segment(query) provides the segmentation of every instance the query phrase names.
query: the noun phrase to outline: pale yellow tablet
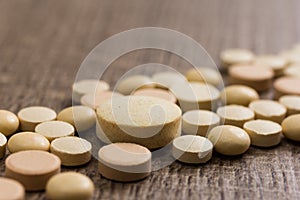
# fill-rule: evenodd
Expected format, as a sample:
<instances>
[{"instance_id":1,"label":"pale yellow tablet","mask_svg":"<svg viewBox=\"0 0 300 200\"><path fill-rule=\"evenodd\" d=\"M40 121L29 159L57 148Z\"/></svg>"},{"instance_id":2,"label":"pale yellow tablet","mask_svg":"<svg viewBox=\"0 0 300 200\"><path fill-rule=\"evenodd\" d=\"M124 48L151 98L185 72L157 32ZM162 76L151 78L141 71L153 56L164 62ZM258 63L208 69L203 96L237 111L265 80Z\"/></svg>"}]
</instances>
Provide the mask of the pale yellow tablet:
<instances>
[{"instance_id":1,"label":"pale yellow tablet","mask_svg":"<svg viewBox=\"0 0 300 200\"><path fill-rule=\"evenodd\" d=\"M198 68L193 68L187 71L185 75L188 81L193 82L203 82L208 83L215 86L219 86L222 82L222 77L219 71L218 70L211 67L196 67Z\"/></svg>"},{"instance_id":2,"label":"pale yellow tablet","mask_svg":"<svg viewBox=\"0 0 300 200\"><path fill-rule=\"evenodd\" d=\"M152 76L152 80L155 82L157 87L166 88L168 89L171 88L172 85L176 83L183 83L187 82L187 78L186 80L185 76L178 72L173 72L169 71L171 72L163 72L157 73Z\"/></svg>"},{"instance_id":3,"label":"pale yellow tablet","mask_svg":"<svg viewBox=\"0 0 300 200\"><path fill-rule=\"evenodd\" d=\"M257 56L254 60L254 64L262 66L265 66L271 68L274 72L276 77L283 75L283 72L286 67L288 63L288 62L284 57L276 55L266 54L268 55L263 55Z\"/></svg>"},{"instance_id":4,"label":"pale yellow tablet","mask_svg":"<svg viewBox=\"0 0 300 200\"><path fill-rule=\"evenodd\" d=\"M294 95L284 95L286 96L282 96L279 100L279 104L280 103L286 107L287 109L287 115L300 114L300 96Z\"/></svg>"},{"instance_id":5,"label":"pale yellow tablet","mask_svg":"<svg viewBox=\"0 0 300 200\"><path fill-rule=\"evenodd\" d=\"M220 57L222 64L222 66L226 68L226 67L237 64L247 64L253 61L255 57L253 53L251 51L244 49L234 48L232 49L228 49L221 52Z\"/></svg>"},{"instance_id":6,"label":"pale yellow tablet","mask_svg":"<svg viewBox=\"0 0 300 200\"><path fill-rule=\"evenodd\" d=\"M253 88L243 85L231 85L226 87L225 87L221 93L221 98L223 103L228 105L233 104L245 106L248 106L250 102L254 101L259 99L259 94Z\"/></svg>"},{"instance_id":7,"label":"pale yellow tablet","mask_svg":"<svg viewBox=\"0 0 300 200\"><path fill-rule=\"evenodd\" d=\"M135 91L132 95L145 96L155 97L163 99L169 101L173 103L176 103L177 101L176 96L175 98L174 94L167 90L156 88L143 88L145 89L140 89Z\"/></svg>"},{"instance_id":8,"label":"pale yellow tablet","mask_svg":"<svg viewBox=\"0 0 300 200\"><path fill-rule=\"evenodd\" d=\"M19 120L17 116L13 113L9 111L5 110L0 110L0 132L6 136L9 136L16 132L19 126Z\"/></svg>"},{"instance_id":9,"label":"pale yellow tablet","mask_svg":"<svg viewBox=\"0 0 300 200\"><path fill-rule=\"evenodd\" d=\"M292 140L296 141L300 141L300 114L295 114L297 115L292 115L286 118L282 123L282 127L284 136L289 139Z\"/></svg>"},{"instance_id":10,"label":"pale yellow tablet","mask_svg":"<svg viewBox=\"0 0 300 200\"><path fill-rule=\"evenodd\" d=\"M116 90L122 94L125 95L129 95L134 91L140 88L146 88L151 87L149 88L155 87L155 85L150 77L142 75L133 75L120 80L117 84L116 86Z\"/></svg>"},{"instance_id":11,"label":"pale yellow tablet","mask_svg":"<svg viewBox=\"0 0 300 200\"><path fill-rule=\"evenodd\" d=\"M5 155L6 153L7 139L4 134L0 133L0 159L2 159Z\"/></svg>"},{"instance_id":12,"label":"pale yellow tablet","mask_svg":"<svg viewBox=\"0 0 300 200\"><path fill-rule=\"evenodd\" d=\"M288 76L292 76L300 78L300 61L299 63L295 63L288 66L284 71L284 75Z\"/></svg>"},{"instance_id":13,"label":"pale yellow tablet","mask_svg":"<svg viewBox=\"0 0 300 200\"><path fill-rule=\"evenodd\" d=\"M105 92L91 93L83 95L80 101L82 105L87 106L93 109L96 109L98 106L106 101L111 99L116 96L123 96L123 95L117 92L109 91L103 91Z\"/></svg>"}]
</instances>

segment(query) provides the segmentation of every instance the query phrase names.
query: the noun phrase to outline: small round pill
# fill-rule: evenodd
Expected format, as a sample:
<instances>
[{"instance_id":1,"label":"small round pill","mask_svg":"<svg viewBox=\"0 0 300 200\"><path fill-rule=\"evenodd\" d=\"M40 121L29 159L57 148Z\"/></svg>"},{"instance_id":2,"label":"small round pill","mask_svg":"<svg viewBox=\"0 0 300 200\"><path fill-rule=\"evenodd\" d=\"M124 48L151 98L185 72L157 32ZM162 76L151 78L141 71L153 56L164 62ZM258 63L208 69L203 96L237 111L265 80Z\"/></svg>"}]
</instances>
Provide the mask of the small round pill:
<instances>
[{"instance_id":1,"label":"small round pill","mask_svg":"<svg viewBox=\"0 0 300 200\"><path fill-rule=\"evenodd\" d=\"M270 67L274 72L276 77L282 75L284 70L287 65L288 62L287 61L284 57L275 55L262 55L255 58L254 63L256 65Z\"/></svg>"},{"instance_id":2,"label":"small round pill","mask_svg":"<svg viewBox=\"0 0 300 200\"><path fill-rule=\"evenodd\" d=\"M284 71L284 75L288 76L292 76L300 78L300 63L295 63L293 64L288 66Z\"/></svg>"},{"instance_id":3,"label":"small round pill","mask_svg":"<svg viewBox=\"0 0 300 200\"><path fill-rule=\"evenodd\" d=\"M271 121L265 120L251 120L253 121L246 122L244 125L244 129L249 135L251 140L251 144L255 146L264 147L268 147L275 146L279 144L281 140L281 136L282 130L281 126L277 123Z\"/></svg>"},{"instance_id":4,"label":"small round pill","mask_svg":"<svg viewBox=\"0 0 300 200\"><path fill-rule=\"evenodd\" d=\"M205 163L209 161L211 159L212 155L213 145L207 138L200 136L188 135L184 135L186 136L181 136L174 139L173 141L173 145L172 154L174 158L182 162L187 163L194 164Z\"/></svg>"},{"instance_id":5,"label":"small round pill","mask_svg":"<svg viewBox=\"0 0 300 200\"><path fill-rule=\"evenodd\" d=\"M281 125L282 125L283 133L285 137L291 140L298 141L300 141L300 114L295 114L297 115L292 115L288 117L283 121Z\"/></svg>"},{"instance_id":6,"label":"small round pill","mask_svg":"<svg viewBox=\"0 0 300 200\"><path fill-rule=\"evenodd\" d=\"M111 99L117 96L123 96L123 95L117 92L107 91L103 91L105 92L91 93L83 95L80 101L82 105L87 106L93 109L96 109L98 106L106 101Z\"/></svg>"},{"instance_id":7,"label":"small round pill","mask_svg":"<svg viewBox=\"0 0 300 200\"><path fill-rule=\"evenodd\" d=\"M0 133L0 159L4 157L6 153L7 140L4 134Z\"/></svg>"},{"instance_id":8,"label":"small round pill","mask_svg":"<svg viewBox=\"0 0 300 200\"><path fill-rule=\"evenodd\" d=\"M241 85L232 85L225 87L221 93L221 96L222 102L228 105L233 104L245 106L248 106L250 102L254 101L259 99L259 94L252 88L247 86Z\"/></svg>"},{"instance_id":9,"label":"small round pill","mask_svg":"<svg viewBox=\"0 0 300 200\"><path fill-rule=\"evenodd\" d=\"M277 99L284 95L300 95L300 78L287 76L284 76L274 81L275 99Z\"/></svg>"},{"instance_id":10,"label":"small round pill","mask_svg":"<svg viewBox=\"0 0 300 200\"><path fill-rule=\"evenodd\" d=\"M1 177L0 178L0 199L3 200L24 200L25 198L25 190L22 184L15 180L7 178Z\"/></svg>"},{"instance_id":11,"label":"small round pill","mask_svg":"<svg viewBox=\"0 0 300 200\"><path fill-rule=\"evenodd\" d=\"M46 107L35 106L31 107L28 107L23 109L18 112L18 117L20 121L20 130L25 131L34 131L36 126L41 123L43 122L55 120L57 115L55 111Z\"/></svg>"},{"instance_id":12,"label":"small round pill","mask_svg":"<svg viewBox=\"0 0 300 200\"><path fill-rule=\"evenodd\" d=\"M199 68L194 68L187 71L185 75L188 81L193 82L203 82L208 83L212 85L217 86L222 82L222 77L219 72L215 69L207 67L197 67Z\"/></svg>"},{"instance_id":13,"label":"small round pill","mask_svg":"<svg viewBox=\"0 0 300 200\"><path fill-rule=\"evenodd\" d=\"M32 150L36 150L49 151L50 145L50 144L46 137L37 133L31 132L23 132L15 134L9 139L8 144L8 148L9 152L14 153L19 151Z\"/></svg>"},{"instance_id":14,"label":"small round pill","mask_svg":"<svg viewBox=\"0 0 300 200\"><path fill-rule=\"evenodd\" d=\"M178 72L159 72L161 73L157 73L152 76L153 81L157 84L157 87L165 88L169 89L173 84L178 83L183 83L187 81L187 80L183 75Z\"/></svg>"},{"instance_id":15,"label":"small round pill","mask_svg":"<svg viewBox=\"0 0 300 200\"><path fill-rule=\"evenodd\" d=\"M251 51L244 49L233 48L235 49L229 49L222 51L220 56L222 64L223 67L227 67L231 65L240 64L245 64L249 63L253 61L255 57L253 53Z\"/></svg>"},{"instance_id":16,"label":"small round pill","mask_svg":"<svg viewBox=\"0 0 300 200\"><path fill-rule=\"evenodd\" d=\"M92 198L94 191L94 185L91 179L85 175L75 172L64 172L51 177L46 186L46 196L48 199L55 200L89 200Z\"/></svg>"},{"instance_id":17,"label":"small round pill","mask_svg":"<svg viewBox=\"0 0 300 200\"><path fill-rule=\"evenodd\" d=\"M291 49L291 50L284 51L279 54L279 56L281 56L286 59L288 63L295 63L300 62L300 54L298 50Z\"/></svg>"},{"instance_id":18,"label":"small round pill","mask_svg":"<svg viewBox=\"0 0 300 200\"><path fill-rule=\"evenodd\" d=\"M280 97L279 102L287 108L287 115L300 114L300 96L294 95L287 95Z\"/></svg>"},{"instance_id":19,"label":"small round pill","mask_svg":"<svg viewBox=\"0 0 300 200\"><path fill-rule=\"evenodd\" d=\"M101 147L98 153L99 165L99 171L102 176L108 179L123 182L128 182L140 180L145 178L150 175L151 169L151 152L146 148L142 146L136 144L130 143L114 143Z\"/></svg>"},{"instance_id":20,"label":"small round pill","mask_svg":"<svg viewBox=\"0 0 300 200\"><path fill-rule=\"evenodd\" d=\"M19 120L17 116L13 113L9 111L5 110L0 110L0 132L4 134L5 136L9 136L16 132L19 126Z\"/></svg>"},{"instance_id":21,"label":"small round pill","mask_svg":"<svg viewBox=\"0 0 300 200\"><path fill-rule=\"evenodd\" d=\"M172 93L169 91L163 89L153 88L144 88L146 89L142 89L136 90L133 94L133 95L146 96L156 97L159 98L169 101L173 103L176 103L177 100L173 93Z\"/></svg>"},{"instance_id":22,"label":"small round pill","mask_svg":"<svg viewBox=\"0 0 300 200\"><path fill-rule=\"evenodd\" d=\"M240 155L244 153L249 149L251 141L249 136L246 131L238 127L229 125L224 125L216 127L210 131L208 135L208 139L212 142L216 151L221 154L230 156L239 155Z\"/></svg>"},{"instance_id":23,"label":"small round pill","mask_svg":"<svg viewBox=\"0 0 300 200\"><path fill-rule=\"evenodd\" d=\"M127 95L129 95L134 91L140 88L146 88L151 87L149 88L155 87L155 85L150 77L142 75L135 75L123 79L119 82L118 82L116 90L122 94Z\"/></svg>"}]
</instances>

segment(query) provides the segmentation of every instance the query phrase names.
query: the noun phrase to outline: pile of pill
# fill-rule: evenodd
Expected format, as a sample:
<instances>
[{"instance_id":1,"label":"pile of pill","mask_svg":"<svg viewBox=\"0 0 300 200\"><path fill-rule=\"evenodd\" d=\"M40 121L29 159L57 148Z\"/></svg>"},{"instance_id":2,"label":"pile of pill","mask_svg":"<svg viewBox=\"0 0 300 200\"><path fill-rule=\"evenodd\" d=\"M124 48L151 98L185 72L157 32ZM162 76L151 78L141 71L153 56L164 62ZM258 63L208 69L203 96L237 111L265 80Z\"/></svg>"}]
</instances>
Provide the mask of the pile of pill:
<instances>
[{"instance_id":1,"label":"pile of pill","mask_svg":"<svg viewBox=\"0 0 300 200\"><path fill-rule=\"evenodd\" d=\"M151 76L139 75L128 76L119 81L114 90L110 90L109 84L101 80L82 80L72 84L73 100L77 105L66 108L57 113L51 108L36 106L21 109L16 115L10 111L0 110L0 159L5 158L5 177L0 177L0 199L25 199L25 191L46 191L47 199L91 199L94 192L94 185L91 179L85 175L75 172L61 172L61 166L77 167L87 164L92 158L92 142L77 136L79 132L91 130L104 145L98 150L98 170L102 177L115 181L126 182L137 181L143 179L151 174L152 158L152 151L172 144L171 155L181 163L196 164L206 164L213 156L213 151L226 156L234 156L244 154L252 146L263 148L278 146L283 136L291 140L300 141L300 48L297 46L292 49L276 55L255 55L251 51L243 49L230 49L222 51L220 57L223 68L227 69L230 78L229 85L221 90L222 76L216 69L209 67L199 67L188 70L185 75L168 71L156 73ZM260 94L271 89L275 89L273 99L261 99Z\"/></svg>"}]
</instances>

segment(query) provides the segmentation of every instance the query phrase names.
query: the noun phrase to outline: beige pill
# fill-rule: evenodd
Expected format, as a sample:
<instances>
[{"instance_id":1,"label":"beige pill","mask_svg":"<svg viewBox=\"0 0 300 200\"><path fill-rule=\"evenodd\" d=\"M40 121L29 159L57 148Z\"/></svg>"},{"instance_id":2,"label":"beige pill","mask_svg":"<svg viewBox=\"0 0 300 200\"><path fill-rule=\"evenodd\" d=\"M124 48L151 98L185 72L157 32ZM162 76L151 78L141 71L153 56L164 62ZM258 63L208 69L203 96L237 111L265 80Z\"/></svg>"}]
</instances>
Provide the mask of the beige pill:
<instances>
[{"instance_id":1,"label":"beige pill","mask_svg":"<svg viewBox=\"0 0 300 200\"><path fill-rule=\"evenodd\" d=\"M223 67L227 67L231 65L240 64L246 64L252 62L254 59L254 55L251 51L243 49L229 49L222 51L220 56L222 64Z\"/></svg>"},{"instance_id":2,"label":"beige pill","mask_svg":"<svg viewBox=\"0 0 300 200\"><path fill-rule=\"evenodd\" d=\"M6 153L7 140L4 134L0 133L0 159L4 157Z\"/></svg>"},{"instance_id":3,"label":"beige pill","mask_svg":"<svg viewBox=\"0 0 300 200\"><path fill-rule=\"evenodd\" d=\"M8 150L12 153L18 152L19 151L32 150L36 150L49 151L50 144L46 137L37 133L29 132L22 132L20 133L15 134L9 139L8 144Z\"/></svg>"},{"instance_id":4,"label":"beige pill","mask_svg":"<svg viewBox=\"0 0 300 200\"><path fill-rule=\"evenodd\" d=\"M181 136L174 139L173 141L173 145L172 154L174 158L180 161L185 163L196 164L205 163L209 161L211 159L212 155L213 145L207 138L199 136L189 135L184 135L186 136Z\"/></svg>"},{"instance_id":5,"label":"beige pill","mask_svg":"<svg viewBox=\"0 0 300 200\"><path fill-rule=\"evenodd\" d=\"M284 95L300 95L300 78L294 77L285 76L285 77L280 78L274 81L274 89L275 95L274 93L275 99L277 99Z\"/></svg>"},{"instance_id":6,"label":"beige pill","mask_svg":"<svg viewBox=\"0 0 300 200\"><path fill-rule=\"evenodd\" d=\"M157 87L164 88L165 88L169 89L173 84L178 83L183 83L187 82L187 80L183 75L178 72L159 72L161 73L157 73L152 76L153 81L156 83Z\"/></svg>"},{"instance_id":7,"label":"beige pill","mask_svg":"<svg viewBox=\"0 0 300 200\"><path fill-rule=\"evenodd\" d=\"M107 102L99 106L97 110L97 118L100 126L97 129L97 135L99 139L106 138L112 142L127 142L139 144L151 149L159 148L164 146L171 142L175 137L181 134L181 109L175 104L165 100L153 97L137 96L127 96L123 97L114 98L112 102Z\"/></svg>"},{"instance_id":8,"label":"beige pill","mask_svg":"<svg viewBox=\"0 0 300 200\"><path fill-rule=\"evenodd\" d=\"M300 61L299 63L295 63L291 65L288 66L284 71L284 75L288 76L292 76L300 78Z\"/></svg>"},{"instance_id":9,"label":"beige pill","mask_svg":"<svg viewBox=\"0 0 300 200\"><path fill-rule=\"evenodd\" d=\"M85 175L79 173L73 172L65 172L56 175L51 178L48 182L46 188L46 195L48 199L55 200L89 200L92 198L94 191L94 185L90 178Z\"/></svg>"},{"instance_id":10,"label":"beige pill","mask_svg":"<svg viewBox=\"0 0 300 200\"><path fill-rule=\"evenodd\" d=\"M208 139L212 142L216 151L221 154L230 156L239 155L244 153L249 149L251 141L250 142L250 138L247 133L247 132L240 128L235 126L227 125L222 125L224 126L220 126L216 127L210 131L208 135Z\"/></svg>"},{"instance_id":11,"label":"beige pill","mask_svg":"<svg viewBox=\"0 0 300 200\"><path fill-rule=\"evenodd\" d=\"M95 125L96 115L94 110L86 106L72 106L74 107L69 107L64 109L60 112L59 113L57 117L57 120L63 121L69 123L75 127L78 132L87 130L91 128Z\"/></svg>"},{"instance_id":12,"label":"beige pill","mask_svg":"<svg viewBox=\"0 0 300 200\"><path fill-rule=\"evenodd\" d=\"M286 59L285 58L281 56L271 55L263 55L256 57L254 61L254 64L259 66L263 66L270 67L274 72L276 77L282 75L284 70L288 63Z\"/></svg>"},{"instance_id":13,"label":"beige pill","mask_svg":"<svg viewBox=\"0 0 300 200\"><path fill-rule=\"evenodd\" d=\"M255 116L254 112L250 109L246 107L238 105L230 105L226 106L220 107L217 109L217 114L220 116L225 125L231 125L236 126L242 128L245 122L246 123L248 121L253 120Z\"/></svg>"},{"instance_id":14,"label":"beige pill","mask_svg":"<svg viewBox=\"0 0 300 200\"><path fill-rule=\"evenodd\" d=\"M263 91L268 89L271 88L272 84L272 78L274 77L274 73L272 69L266 67L250 64L252 65L235 65L231 67L230 67L229 71L230 79L231 84L241 84L249 86L258 91Z\"/></svg>"},{"instance_id":15,"label":"beige pill","mask_svg":"<svg viewBox=\"0 0 300 200\"><path fill-rule=\"evenodd\" d=\"M16 132L19 126L19 120L17 116L13 113L9 111L5 110L0 110L0 132L4 134L5 136L9 136Z\"/></svg>"},{"instance_id":16,"label":"beige pill","mask_svg":"<svg viewBox=\"0 0 300 200\"><path fill-rule=\"evenodd\" d=\"M197 67L199 68L194 68L187 71L185 75L188 81L193 82L203 82L208 83L212 85L217 86L222 82L222 77L219 72L215 69L207 67Z\"/></svg>"},{"instance_id":17,"label":"beige pill","mask_svg":"<svg viewBox=\"0 0 300 200\"><path fill-rule=\"evenodd\" d=\"M220 93L218 89L213 86L209 84L197 82L194 82L190 83L181 83L173 84L171 88L171 90L174 94L178 100L179 104L181 108L184 112L191 110L201 109L208 110L215 110L217 106L218 102L220 98Z\"/></svg>"},{"instance_id":18,"label":"beige pill","mask_svg":"<svg viewBox=\"0 0 300 200\"><path fill-rule=\"evenodd\" d=\"M143 179L150 175L151 169L151 152L146 148L142 146L136 144L130 143L114 143L101 147L98 153L99 165L99 170L100 174L104 177L115 181L126 182L135 181Z\"/></svg>"},{"instance_id":19,"label":"beige pill","mask_svg":"<svg viewBox=\"0 0 300 200\"><path fill-rule=\"evenodd\" d=\"M92 146L90 142L84 139L78 137L74 137L72 136L70 137L66 137L58 138L52 141L51 144L50 148L51 152L52 153L56 155L61 159L62 165L67 166L79 166L88 163L91 159L91 152Z\"/></svg>"},{"instance_id":20,"label":"beige pill","mask_svg":"<svg viewBox=\"0 0 300 200\"><path fill-rule=\"evenodd\" d=\"M47 182L52 176L60 172L60 167L61 163L60 159L56 156L48 152L44 151L32 150L22 151L9 155L5 161L5 176L16 180L20 182L24 186L27 191L33 191L44 190Z\"/></svg>"},{"instance_id":21,"label":"beige pill","mask_svg":"<svg viewBox=\"0 0 300 200\"><path fill-rule=\"evenodd\" d=\"M73 99L76 103L80 103L80 100L83 95L90 93L94 93L102 91L107 91L109 88L109 84L104 81L99 80L95 79L85 79L87 80L82 80L77 82L72 85L73 95L72 97Z\"/></svg>"},{"instance_id":22,"label":"beige pill","mask_svg":"<svg viewBox=\"0 0 300 200\"><path fill-rule=\"evenodd\" d=\"M290 63L293 63L300 62L300 54L299 50L295 50L294 49L290 50L284 51L279 54L279 56L281 56L287 60L289 64Z\"/></svg>"},{"instance_id":23,"label":"beige pill","mask_svg":"<svg viewBox=\"0 0 300 200\"><path fill-rule=\"evenodd\" d=\"M55 111L47 107L33 106L34 107L29 107L22 109L18 112L18 116L20 123L20 130L25 131L34 131L36 126L41 123L43 122L55 120L57 115Z\"/></svg>"},{"instance_id":24,"label":"beige pill","mask_svg":"<svg viewBox=\"0 0 300 200\"><path fill-rule=\"evenodd\" d=\"M206 136L211 129L219 125L220 121L220 117L216 114L212 112L204 110L192 110L183 114L182 119L182 129L184 133L194 135Z\"/></svg>"},{"instance_id":25,"label":"beige pill","mask_svg":"<svg viewBox=\"0 0 300 200\"><path fill-rule=\"evenodd\" d=\"M107 91L103 92L93 93L86 94L83 96L82 97L80 101L82 105L87 106L93 109L95 109L101 104L108 100L112 99L114 97L119 96L123 96L123 95L117 92Z\"/></svg>"},{"instance_id":26,"label":"beige pill","mask_svg":"<svg viewBox=\"0 0 300 200\"><path fill-rule=\"evenodd\" d=\"M173 93L172 93L168 91L163 89L153 88L147 88L143 89L140 89L134 92L133 95L146 96L155 97L163 99L169 101L173 103L176 103L177 100Z\"/></svg>"},{"instance_id":27,"label":"beige pill","mask_svg":"<svg viewBox=\"0 0 300 200\"><path fill-rule=\"evenodd\" d=\"M223 103L228 105L233 104L245 106L248 106L250 102L254 101L259 99L259 94L252 88L247 86L241 85L232 85L225 87L221 93L221 98Z\"/></svg>"},{"instance_id":28,"label":"beige pill","mask_svg":"<svg viewBox=\"0 0 300 200\"><path fill-rule=\"evenodd\" d=\"M0 178L0 199L3 200L24 200L25 198L25 190L22 184L12 179L1 177Z\"/></svg>"},{"instance_id":29,"label":"beige pill","mask_svg":"<svg viewBox=\"0 0 300 200\"><path fill-rule=\"evenodd\" d=\"M258 119L263 119L272 121L276 122L280 124L285 117L287 112L287 110L284 106L279 103L275 101L269 100L257 100L255 101L254 101L249 104L249 108L253 110L255 113L255 118Z\"/></svg>"},{"instance_id":30,"label":"beige pill","mask_svg":"<svg viewBox=\"0 0 300 200\"><path fill-rule=\"evenodd\" d=\"M300 141L300 114L295 114L297 115L292 115L288 117L285 119L284 120L281 125L282 125L282 127L283 133L285 137L291 140L298 141Z\"/></svg>"},{"instance_id":31,"label":"beige pill","mask_svg":"<svg viewBox=\"0 0 300 200\"><path fill-rule=\"evenodd\" d=\"M282 96L279 100L279 102L287 108L287 115L300 114L300 96L292 95L285 95L287 96Z\"/></svg>"},{"instance_id":32,"label":"beige pill","mask_svg":"<svg viewBox=\"0 0 300 200\"><path fill-rule=\"evenodd\" d=\"M134 91L140 88L151 87L149 88L155 87L155 85L150 77L141 75L136 75L132 76L125 78L118 82L117 87L117 91L125 95L129 95Z\"/></svg>"},{"instance_id":33,"label":"beige pill","mask_svg":"<svg viewBox=\"0 0 300 200\"><path fill-rule=\"evenodd\" d=\"M255 146L264 147L268 147L275 146L279 144L281 140L281 136L282 130L281 126L277 123L271 121L265 120L254 120L252 121L246 122L244 125L244 129L249 135L251 140L251 144Z\"/></svg>"}]
</instances>

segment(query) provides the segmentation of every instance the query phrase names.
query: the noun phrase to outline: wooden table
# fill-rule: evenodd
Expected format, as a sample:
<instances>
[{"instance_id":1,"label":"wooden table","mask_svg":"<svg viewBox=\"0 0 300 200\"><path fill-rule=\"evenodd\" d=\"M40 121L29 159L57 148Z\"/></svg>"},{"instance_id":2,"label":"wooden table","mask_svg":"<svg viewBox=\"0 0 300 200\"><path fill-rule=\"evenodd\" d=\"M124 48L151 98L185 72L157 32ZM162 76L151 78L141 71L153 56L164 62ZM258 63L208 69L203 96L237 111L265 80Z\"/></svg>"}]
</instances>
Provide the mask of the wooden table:
<instances>
[{"instance_id":1,"label":"wooden table","mask_svg":"<svg viewBox=\"0 0 300 200\"><path fill-rule=\"evenodd\" d=\"M104 0L98 1L84 0L26 0L22 1L14 0L1 0L0 5L0 95L1 108L16 112L21 108L32 105L38 105L49 106L57 111L71 104L71 87L80 64L90 51L99 43L114 34L137 27L154 26L169 28L183 33L193 38L203 46L218 64L218 56L221 50L232 47L238 47L251 49L256 53L275 53L290 47L300 39L300 1L264 0L241 1L237 0L192 0L188 1L178 0L133 0L129 1L121 0ZM117 183L101 178L97 171L97 163L95 159L85 167L71 169L64 167L64 171L75 170L88 175L92 178L96 186L95 199L300 199L300 148L299 144L284 140L279 147L267 149L251 148L244 156L232 158L215 155L207 165L194 166L184 165L176 162L169 166L158 171L153 172L150 177L142 181L128 184ZM169 53L153 50L146 50L139 52L133 52L121 57L111 65L116 69L107 73L105 80L113 82L117 79L116 72L120 75L130 68L139 64L154 62L162 63L183 71L188 64L180 58ZM28 199L44 199L44 192L27 194ZM0 175L4 174L4 160L0 160Z\"/></svg>"}]
</instances>

